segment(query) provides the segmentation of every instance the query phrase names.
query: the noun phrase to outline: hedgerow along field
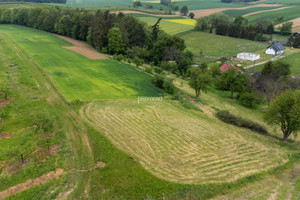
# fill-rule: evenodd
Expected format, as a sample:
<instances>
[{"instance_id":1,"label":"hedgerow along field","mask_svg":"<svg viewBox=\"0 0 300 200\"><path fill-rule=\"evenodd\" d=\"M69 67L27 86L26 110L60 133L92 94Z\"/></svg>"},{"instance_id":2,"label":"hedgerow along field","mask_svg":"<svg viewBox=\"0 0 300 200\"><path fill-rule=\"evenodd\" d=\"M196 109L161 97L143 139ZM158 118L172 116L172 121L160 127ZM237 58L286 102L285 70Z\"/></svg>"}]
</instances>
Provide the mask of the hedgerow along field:
<instances>
[{"instance_id":1,"label":"hedgerow along field","mask_svg":"<svg viewBox=\"0 0 300 200\"><path fill-rule=\"evenodd\" d=\"M51 75L55 86L58 90L68 101L79 100L107 99L130 98L135 98L138 96L157 96L161 91L153 86L150 81L151 77L140 72L128 65L114 60L91 60L72 51L68 50L62 47L73 45L53 35L46 32L20 26L2 25L0 30L13 37L18 44L29 53L42 68L44 70Z\"/></svg>"},{"instance_id":2,"label":"hedgerow along field","mask_svg":"<svg viewBox=\"0 0 300 200\"><path fill-rule=\"evenodd\" d=\"M235 38L225 36L221 36L213 34L210 34L206 32L193 32L182 36L182 39L184 39L188 50L192 51L193 53L198 54L202 51L203 55L213 57L215 58L237 56L235 55L242 52L255 52L265 48L269 45L266 43L253 41Z\"/></svg>"}]
</instances>

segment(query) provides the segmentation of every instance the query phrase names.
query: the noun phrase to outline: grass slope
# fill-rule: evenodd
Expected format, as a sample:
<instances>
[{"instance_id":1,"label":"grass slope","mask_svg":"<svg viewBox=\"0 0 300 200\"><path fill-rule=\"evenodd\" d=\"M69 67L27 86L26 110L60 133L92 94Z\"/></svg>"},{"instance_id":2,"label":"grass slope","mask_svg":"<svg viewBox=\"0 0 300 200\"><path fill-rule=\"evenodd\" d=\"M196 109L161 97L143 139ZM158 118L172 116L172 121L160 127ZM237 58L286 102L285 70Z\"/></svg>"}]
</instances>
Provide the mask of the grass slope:
<instances>
[{"instance_id":1,"label":"grass slope","mask_svg":"<svg viewBox=\"0 0 300 200\"><path fill-rule=\"evenodd\" d=\"M214 117L211 118L200 112L196 111L188 111L177 104L173 104L172 101L165 100L162 102L156 102L152 103L142 102L138 105L136 101L112 101L87 104L81 111L81 115L94 125L97 129L102 131L114 144L135 158L148 170L157 176L168 181L183 183L195 183L226 182L233 181L243 176L260 171L261 168L266 169L284 162L283 154L274 147L262 145L260 142L252 137L249 131L230 126L220 122Z\"/></svg>"},{"instance_id":2,"label":"grass slope","mask_svg":"<svg viewBox=\"0 0 300 200\"><path fill-rule=\"evenodd\" d=\"M282 60L290 64L291 64L291 74L300 77L300 53L295 53L297 54L294 54L287 56L284 58Z\"/></svg>"},{"instance_id":3,"label":"grass slope","mask_svg":"<svg viewBox=\"0 0 300 200\"><path fill-rule=\"evenodd\" d=\"M15 39L23 49L26 49L26 52L33 57L38 64L42 67L42 69L49 73L54 81L55 87L65 96L67 100L78 100L109 99L142 96L157 96L160 91L152 85L150 81L151 77L134 69L130 66L113 60L91 60L72 51L62 48L64 46L70 46L72 45L60 39L55 36L45 32L20 26L1 25L0 30L8 34Z\"/></svg>"},{"instance_id":4,"label":"grass slope","mask_svg":"<svg viewBox=\"0 0 300 200\"><path fill-rule=\"evenodd\" d=\"M65 132L74 153L74 169L70 168L70 173L60 181L51 181L45 185L32 188L11 198L12 199L28 197L28 199L55 198L65 188L69 189L75 183L75 188L69 197L71 199L142 199L149 198L160 199L164 196L168 199L207 199L216 195L226 193L256 180L258 176L248 176L230 184L205 184L201 185L187 184L181 184L165 181L152 175L155 171L173 170L169 177L163 173L163 178L167 179L173 176L187 177L181 166L175 166L178 162L185 166L190 163L197 170L197 164L212 166L212 172L224 176L222 180L230 179L228 174L232 168L237 178L243 173L238 168L245 166L249 160L249 169L254 168L255 159L266 165L267 162L276 165L285 160L285 149L278 146L276 142L258 134L221 123L212 116L212 110L225 107L233 110L233 113L244 114L259 121L260 111L247 109L237 105L235 101L228 100L227 93L220 94L210 89L208 94L201 94L201 107L205 114L184 109L175 102L166 102L140 106L128 96L114 95L110 98L120 98L124 100L100 101L104 104L93 103L85 105L82 110L84 116L88 118L92 125L102 116L104 125L101 129L96 125L92 127L83 123L76 113L66 103L52 86L51 81L47 77L53 78L53 85L57 86L62 95L66 96L61 85L51 69L58 65L54 71L61 76L60 69L70 68L62 73L70 73L80 67L75 64L80 61L78 57L89 63L85 58L72 52L67 53L61 51L61 46L68 44L47 33L16 26L0 26L0 30L4 30L19 46L10 53L17 57L21 56L25 57L23 61L30 70L30 75L40 84L40 94L47 94L47 100L60 118ZM179 169L182 173L174 174L174 169L163 166L151 169L151 173L143 168L143 159L135 155L129 155L119 150L115 146L122 148L112 137L120 136L120 130L116 130L108 138L106 129L120 126L120 117L124 117L124 130L135 130L130 136L125 138L129 143L128 148L134 149L133 143L144 148L136 150L137 154L143 153L149 158L156 159L148 165L153 167L157 158L167 165L174 165L175 172ZM232 162L228 159L237 153L228 150L226 158L219 155L214 155L214 152L221 152L222 148L226 149L230 144L237 152L244 153L249 157L244 160L237 154ZM90 169L98 160L106 163L106 167L89 170L76 171L76 169ZM199 151L197 145L208 153L207 157L199 158L197 154L193 154L193 150ZM47 51L42 45L47 45L47 47L63 55L65 59L60 59L58 55ZM189 93L194 93L185 83L177 85ZM144 141L150 141L152 151L146 152L142 150L149 148ZM220 164L214 165L212 159L217 157ZM75 111L80 108L81 104L75 105L71 104ZM87 77L83 69L77 76ZM161 157L155 157L159 152L160 148L162 150ZM57 57L48 60L47 54ZM262 166L256 165L256 170L261 170ZM209 167L204 174L209 177ZM100 77L97 81L101 82L106 77ZM185 170L190 171L194 169L187 166ZM223 126L226 128L226 132L219 129ZM164 134L166 138L156 139ZM5 41L10 41L9 37L5 37ZM273 151L268 150L264 151L265 146ZM60 64L60 62L67 64L67 67ZM213 127L217 128L218 132L214 132ZM157 124L153 129L151 123ZM76 96L82 95L79 90ZM104 115L105 109L110 112ZM222 134L231 139L223 138ZM11 41L8 45L15 45ZM120 108L122 112L115 112ZM140 77L140 72L135 75ZM196 137L195 141L189 140ZM39 47L33 47L31 43ZM95 98L99 98L95 92ZM107 139L111 139L114 145ZM43 62L41 56L45 57ZM176 120L177 116L181 121ZM27 39L23 36L27 34ZM95 119L90 118L95 115ZM181 129L186 126L186 130ZM136 138L141 138L140 142ZM73 90L70 86L69 90Z\"/></svg>"},{"instance_id":5,"label":"grass slope","mask_svg":"<svg viewBox=\"0 0 300 200\"><path fill-rule=\"evenodd\" d=\"M268 47L266 43L252 41L248 40L240 39L212 34L204 32L192 32L181 37L184 39L188 49L194 53L199 54L201 49L206 57L207 56L219 58L222 57L236 56L237 53L244 52L254 52L263 48Z\"/></svg>"},{"instance_id":6,"label":"grass slope","mask_svg":"<svg viewBox=\"0 0 300 200\"><path fill-rule=\"evenodd\" d=\"M69 151L65 136L61 127L59 116L47 101L47 95L41 91L41 86L36 79L32 78L33 74L28 68L34 66L32 62L27 62L28 57L18 54L19 50L15 48L14 44L10 43L9 38L0 31L0 82L1 86L7 85L10 89L9 96L15 99L5 106L0 108L1 117L0 124L0 191L8 188L18 183L25 182L27 179L36 178L50 171L54 171L56 167L65 167L67 158ZM33 125L41 116L47 116L50 120L54 122L54 127L50 137L49 133L39 133ZM47 136L49 140L50 152L48 151L44 140ZM61 151L57 166L55 164L58 157L58 151ZM21 162L21 154L23 154L24 162ZM3 134L9 137L2 139ZM58 145L57 152L54 145Z\"/></svg>"}]
</instances>

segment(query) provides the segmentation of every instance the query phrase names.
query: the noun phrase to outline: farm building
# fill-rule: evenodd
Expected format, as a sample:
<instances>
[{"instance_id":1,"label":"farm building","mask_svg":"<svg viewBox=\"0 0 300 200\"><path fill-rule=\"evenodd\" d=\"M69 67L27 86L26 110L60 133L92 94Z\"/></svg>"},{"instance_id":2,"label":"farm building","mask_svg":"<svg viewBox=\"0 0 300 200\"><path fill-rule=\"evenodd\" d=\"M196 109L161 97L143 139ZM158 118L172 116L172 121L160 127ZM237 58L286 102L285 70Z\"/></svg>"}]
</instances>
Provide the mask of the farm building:
<instances>
[{"instance_id":1,"label":"farm building","mask_svg":"<svg viewBox=\"0 0 300 200\"><path fill-rule=\"evenodd\" d=\"M278 43L275 43L268 47L265 53L271 55L278 55L284 53L285 48L280 42L276 42Z\"/></svg>"},{"instance_id":2,"label":"farm building","mask_svg":"<svg viewBox=\"0 0 300 200\"><path fill-rule=\"evenodd\" d=\"M241 69L238 68L233 66L226 63L225 63L220 67L220 71L223 72L224 72L230 69L230 68L234 68L238 71Z\"/></svg>"},{"instance_id":3,"label":"farm building","mask_svg":"<svg viewBox=\"0 0 300 200\"><path fill-rule=\"evenodd\" d=\"M260 55L259 54L249 53L244 52L242 53L237 54L237 58L239 59L251 61L255 61L260 59Z\"/></svg>"}]
</instances>

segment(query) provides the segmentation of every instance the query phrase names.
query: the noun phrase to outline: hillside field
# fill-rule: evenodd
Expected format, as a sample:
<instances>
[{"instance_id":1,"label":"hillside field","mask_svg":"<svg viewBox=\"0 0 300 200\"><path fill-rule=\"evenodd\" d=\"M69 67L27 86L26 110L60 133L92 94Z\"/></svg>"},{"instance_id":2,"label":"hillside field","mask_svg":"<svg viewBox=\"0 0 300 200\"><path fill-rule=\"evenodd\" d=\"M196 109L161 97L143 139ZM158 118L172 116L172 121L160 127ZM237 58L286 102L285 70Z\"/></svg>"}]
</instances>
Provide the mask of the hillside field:
<instances>
[{"instance_id":1,"label":"hillside field","mask_svg":"<svg viewBox=\"0 0 300 200\"><path fill-rule=\"evenodd\" d=\"M224 92L209 88L208 93L200 94L200 99L194 103L202 112L184 107L179 101L173 100L168 96L164 96L162 102L137 102L137 96L162 96L162 91L152 85L150 76L130 65L113 60L92 60L64 48L71 44L47 32L13 25L0 25L1 44L10 49L9 53L0 51L1 59L0 66L7 66L2 72L16 69L11 67L12 61L22 58L17 64L28 70L27 73L18 72L20 77L30 79L30 87L37 88L31 93L19 99L16 104L22 104L25 98L29 102L37 96L43 96L43 107L37 109L47 109L56 113L63 128L56 131L66 134L67 141L57 165L64 169L65 173L60 179L35 187L11 197L11 199L19 199L25 197L29 199L39 199L46 195L54 199L68 193L70 198L87 199L150 199L180 199L184 198L204 199L231 192L268 175L274 177L271 168L286 164L291 158L286 155L296 150L278 142L279 131L274 131L274 128L263 123L260 109L250 109L242 106L235 100L229 99L229 91ZM228 56L243 51L253 51L265 48L264 43L260 43L213 35L206 33L194 32L184 36L191 51L200 52L196 48L204 46L203 53L211 56L215 55L222 56L228 50ZM270 131L268 136L220 122L214 115L219 109L229 109L232 113L263 124ZM40 170L33 176L23 176L19 179L1 187L5 189L15 184L55 169L55 156L49 157L52 168ZM174 78L175 85L191 98L195 92L190 88L185 80ZM16 137L0 140L3 144L23 142L32 135L25 132ZM97 162L105 162L104 168L94 167ZM273 191L269 189L263 192L265 196L270 196ZM26 114L33 109L28 103L29 108L21 112ZM19 114L17 109L12 113L16 120ZM15 84L27 84L22 79ZM66 158L73 159L73 163L67 163ZM56 141L64 141L64 137L60 136ZM18 89L24 93L28 88ZM285 170L292 168L287 165ZM27 140L31 145L33 140Z\"/></svg>"},{"instance_id":2,"label":"hillside field","mask_svg":"<svg viewBox=\"0 0 300 200\"><path fill-rule=\"evenodd\" d=\"M0 30L8 34L15 39L23 49L25 49L46 72L49 73L54 81L55 86L65 97L68 101L79 100L105 99L118 98L127 98L147 95L152 96L158 95L160 91L150 84L150 77L134 69L130 66L113 60L91 60L72 51L62 48L65 46L72 46L71 44L52 35L46 32L40 31L33 29L17 26L8 26L2 25Z\"/></svg>"},{"instance_id":3,"label":"hillside field","mask_svg":"<svg viewBox=\"0 0 300 200\"><path fill-rule=\"evenodd\" d=\"M240 39L212 34L204 32L192 32L181 37L185 40L185 42L188 50L192 51L194 53L199 54L201 50L205 56L216 57L214 58L227 57L236 56L236 54L243 52L254 52L264 48L268 46L267 43L251 41L249 40Z\"/></svg>"}]
</instances>

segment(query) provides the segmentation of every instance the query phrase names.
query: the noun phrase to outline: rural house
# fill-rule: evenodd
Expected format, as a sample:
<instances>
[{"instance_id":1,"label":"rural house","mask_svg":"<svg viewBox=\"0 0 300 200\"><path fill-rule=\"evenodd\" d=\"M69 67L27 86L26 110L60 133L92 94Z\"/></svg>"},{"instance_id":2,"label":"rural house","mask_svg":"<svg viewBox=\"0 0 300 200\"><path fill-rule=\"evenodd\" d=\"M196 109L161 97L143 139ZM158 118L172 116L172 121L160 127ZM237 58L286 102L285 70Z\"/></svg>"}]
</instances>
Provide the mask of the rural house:
<instances>
[{"instance_id":1,"label":"rural house","mask_svg":"<svg viewBox=\"0 0 300 200\"><path fill-rule=\"evenodd\" d=\"M238 68L233 66L226 63L225 63L220 67L220 71L223 72L224 72L230 69L230 68L234 68L238 71L241 69Z\"/></svg>"},{"instance_id":2,"label":"rural house","mask_svg":"<svg viewBox=\"0 0 300 200\"><path fill-rule=\"evenodd\" d=\"M276 42L278 43L275 43L268 47L266 51L265 52L266 54L273 55L278 55L284 53L285 48L280 42Z\"/></svg>"},{"instance_id":3,"label":"rural house","mask_svg":"<svg viewBox=\"0 0 300 200\"><path fill-rule=\"evenodd\" d=\"M255 61L260 59L260 55L259 54L249 53L244 52L242 53L237 54L237 58L242 60Z\"/></svg>"}]
</instances>

